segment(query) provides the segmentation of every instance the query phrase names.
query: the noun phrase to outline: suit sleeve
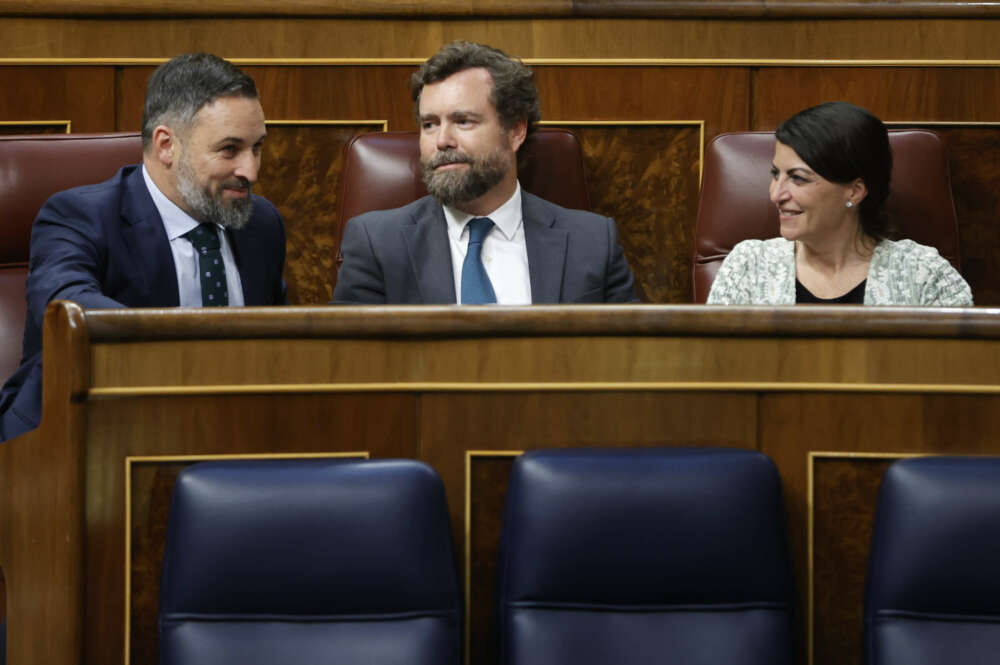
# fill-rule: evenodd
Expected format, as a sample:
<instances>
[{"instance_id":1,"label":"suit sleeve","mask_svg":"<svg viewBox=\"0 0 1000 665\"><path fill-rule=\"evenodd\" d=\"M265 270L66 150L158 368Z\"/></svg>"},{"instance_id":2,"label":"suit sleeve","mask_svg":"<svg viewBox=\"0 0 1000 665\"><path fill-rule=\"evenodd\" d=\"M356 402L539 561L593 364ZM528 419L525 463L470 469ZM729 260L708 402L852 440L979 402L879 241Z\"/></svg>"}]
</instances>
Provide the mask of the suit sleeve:
<instances>
[{"instance_id":1,"label":"suit sleeve","mask_svg":"<svg viewBox=\"0 0 1000 665\"><path fill-rule=\"evenodd\" d=\"M283 276L286 259L286 231L284 221L276 207L268 201L268 205L273 213L275 219L277 236L273 244L277 251L275 268L273 272L271 287L272 298L271 302L276 305L288 305L287 286Z\"/></svg>"},{"instance_id":2,"label":"suit sleeve","mask_svg":"<svg viewBox=\"0 0 1000 665\"><path fill-rule=\"evenodd\" d=\"M89 309L122 308L123 304L103 294L101 284L107 262L107 245L99 231L99 223L93 216L81 210L67 196L55 195L42 207L33 225L31 234L29 272L26 288L28 315L40 330L48 302L58 299L72 300Z\"/></svg>"},{"instance_id":3,"label":"suit sleeve","mask_svg":"<svg viewBox=\"0 0 1000 665\"><path fill-rule=\"evenodd\" d=\"M608 303L632 303L639 302L635 292L633 275L617 237L617 230L614 220L607 218L609 252L606 273L604 301Z\"/></svg>"},{"instance_id":4,"label":"suit sleeve","mask_svg":"<svg viewBox=\"0 0 1000 665\"><path fill-rule=\"evenodd\" d=\"M363 219L353 217L346 225L341 245L341 254L344 260L339 270L332 304L386 304L386 299L384 275L373 250L371 239Z\"/></svg>"}]
</instances>

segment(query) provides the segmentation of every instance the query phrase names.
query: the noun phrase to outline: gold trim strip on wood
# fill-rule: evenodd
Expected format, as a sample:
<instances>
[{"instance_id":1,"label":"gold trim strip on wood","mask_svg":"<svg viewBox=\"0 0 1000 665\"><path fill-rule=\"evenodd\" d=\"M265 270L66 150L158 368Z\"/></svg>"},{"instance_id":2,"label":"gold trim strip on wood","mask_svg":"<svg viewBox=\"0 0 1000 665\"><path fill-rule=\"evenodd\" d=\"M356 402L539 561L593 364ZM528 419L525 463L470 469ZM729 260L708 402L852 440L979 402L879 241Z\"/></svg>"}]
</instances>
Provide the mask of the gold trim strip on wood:
<instances>
[{"instance_id":1,"label":"gold trim strip on wood","mask_svg":"<svg viewBox=\"0 0 1000 665\"><path fill-rule=\"evenodd\" d=\"M989 59L823 59L725 58L524 58L523 63L532 66L604 66L637 67L643 66L710 67L731 66L756 67L1000 67L1000 60ZM418 66L424 62L425 58L226 58L238 66ZM71 66L154 66L164 63L168 58L140 58L90 57L86 58L0 58L0 66L64 65Z\"/></svg>"},{"instance_id":2,"label":"gold trim strip on wood","mask_svg":"<svg viewBox=\"0 0 1000 665\"><path fill-rule=\"evenodd\" d=\"M934 384L799 382L696 382L489 382L443 382L436 382L270 384L186 385L91 388L87 397L93 399L234 394L271 394L369 392L445 392L468 391L472 392L563 391L569 392L600 391L628 392L643 391L830 392L891 393L1000 394L1000 384Z\"/></svg>"},{"instance_id":3,"label":"gold trim strip on wood","mask_svg":"<svg viewBox=\"0 0 1000 665\"><path fill-rule=\"evenodd\" d=\"M389 124L388 120L382 119L346 120L317 119L287 120L266 120L264 125L269 126L339 126L360 125L380 127L380 131L387 132Z\"/></svg>"},{"instance_id":4,"label":"gold trim strip on wood","mask_svg":"<svg viewBox=\"0 0 1000 665\"><path fill-rule=\"evenodd\" d=\"M65 129L64 133L71 134L71 120L0 120L0 126L39 126L43 127L54 126L63 126Z\"/></svg>"},{"instance_id":5,"label":"gold trim strip on wood","mask_svg":"<svg viewBox=\"0 0 1000 665\"><path fill-rule=\"evenodd\" d=\"M349 452L295 453L259 453L172 455L146 456L126 456L124 460L125 520L124 530L125 554L124 645L124 665L130 665L131 569L131 527L132 521L131 500L132 496L131 473L133 464L160 462L195 462L216 460L303 459L336 458L349 458L370 459L370 451L355 451Z\"/></svg>"},{"instance_id":6,"label":"gold trim strip on wood","mask_svg":"<svg viewBox=\"0 0 1000 665\"><path fill-rule=\"evenodd\" d=\"M884 121L884 124L893 128L897 128L952 127L993 127L1000 126L1000 122L986 121L935 121L913 120L906 120L902 121Z\"/></svg>"},{"instance_id":7,"label":"gold trim strip on wood","mask_svg":"<svg viewBox=\"0 0 1000 665\"><path fill-rule=\"evenodd\" d=\"M814 556L814 529L815 525L814 512L814 467L816 459L902 459L916 457L929 456L929 453L893 453L841 451L809 451L807 465L807 661L808 665L814 665L815 629L815 600L814 583L815 579Z\"/></svg>"},{"instance_id":8,"label":"gold trim strip on wood","mask_svg":"<svg viewBox=\"0 0 1000 665\"><path fill-rule=\"evenodd\" d=\"M464 520L464 612L464 665L470 665L471 609L471 466L473 457L517 457L525 452L521 450L509 451L503 450L466 450L465 467Z\"/></svg>"}]
</instances>

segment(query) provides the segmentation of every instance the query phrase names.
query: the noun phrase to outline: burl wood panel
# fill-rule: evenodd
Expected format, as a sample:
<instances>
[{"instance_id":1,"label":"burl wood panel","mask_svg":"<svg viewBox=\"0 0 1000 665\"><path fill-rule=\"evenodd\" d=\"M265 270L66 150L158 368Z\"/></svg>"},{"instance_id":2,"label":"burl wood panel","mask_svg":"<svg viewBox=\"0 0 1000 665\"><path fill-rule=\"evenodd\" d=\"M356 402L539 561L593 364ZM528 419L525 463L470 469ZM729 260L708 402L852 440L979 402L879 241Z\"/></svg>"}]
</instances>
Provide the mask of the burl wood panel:
<instances>
[{"instance_id":1,"label":"burl wood panel","mask_svg":"<svg viewBox=\"0 0 1000 665\"><path fill-rule=\"evenodd\" d=\"M87 460L87 503L88 529L86 578L101 582L86 585L86 635L101 637L85 640L86 663L114 663L122 661L125 563L124 556L124 460L126 456L217 454L368 452L372 457L417 458L414 396L401 394L379 395L306 395L248 395L225 398L176 396L103 400L92 405L88 424L91 452ZM157 643L155 630L163 528L169 492L177 469L167 465L158 477L145 475L141 468L156 470L160 465L140 466L132 496L133 517L131 561L134 594L129 625L137 630L131 636L131 664L156 663ZM164 414L184 412L184 419ZM138 431L145 432L139 440L132 437Z\"/></svg>"},{"instance_id":2,"label":"burl wood panel","mask_svg":"<svg viewBox=\"0 0 1000 665\"><path fill-rule=\"evenodd\" d=\"M592 206L595 211L615 219L621 243L636 280L636 291L641 302L668 304L690 302L692 293L690 263L693 250L693 234L697 214L700 166L701 133L698 125L621 125L569 127L579 137L583 148Z\"/></svg>"},{"instance_id":3,"label":"burl wood panel","mask_svg":"<svg viewBox=\"0 0 1000 665\"><path fill-rule=\"evenodd\" d=\"M814 562L815 570L813 603L816 619L814 626L814 665L849 665L861 662L862 650L864 590L869 549L878 490L883 474L893 459L868 459L819 458L814 461Z\"/></svg>"},{"instance_id":4,"label":"burl wood panel","mask_svg":"<svg viewBox=\"0 0 1000 665\"><path fill-rule=\"evenodd\" d=\"M499 660L496 646L499 642L498 619L498 588L496 584L484 584L485 580L497 581L498 553L505 497L511 469L515 455L479 455L472 457L470 467L470 489L473 499L470 508L470 528L469 537L471 550L469 563L472 579L476 581L474 595L467 614L471 627L476 627L470 643L470 662L479 665L491 665Z\"/></svg>"},{"instance_id":5,"label":"burl wood panel","mask_svg":"<svg viewBox=\"0 0 1000 665\"><path fill-rule=\"evenodd\" d=\"M114 69L106 66L12 66L0 68L0 88L6 92L0 96L0 120L8 120L31 125L41 121L71 121L73 132L106 132L115 130L114 81Z\"/></svg>"},{"instance_id":6,"label":"burl wood panel","mask_svg":"<svg viewBox=\"0 0 1000 665\"><path fill-rule=\"evenodd\" d=\"M276 205L285 220L286 248L285 279L288 285L289 304L297 305L326 304L333 298L331 277L334 272L334 247L339 245L338 202L340 177L343 161L343 147L355 134L382 130L382 124L312 124L304 122L293 124L269 124L256 191Z\"/></svg>"}]
</instances>

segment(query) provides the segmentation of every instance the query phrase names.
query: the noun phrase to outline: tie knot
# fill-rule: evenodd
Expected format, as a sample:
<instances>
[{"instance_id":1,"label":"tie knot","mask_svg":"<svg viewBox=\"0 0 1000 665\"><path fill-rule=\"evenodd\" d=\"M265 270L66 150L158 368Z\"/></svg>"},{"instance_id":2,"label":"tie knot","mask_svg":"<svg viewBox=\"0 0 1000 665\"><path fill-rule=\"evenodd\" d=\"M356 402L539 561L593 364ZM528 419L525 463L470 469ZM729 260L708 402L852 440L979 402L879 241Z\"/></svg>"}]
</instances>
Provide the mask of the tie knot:
<instances>
[{"instance_id":1,"label":"tie knot","mask_svg":"<svg viewBox=\"0 0 1000 665\"><path fill-rule=\"evenodd\" d=\"M494 226L494 222L490 218L481 217L470 220L468 224L469 230L469 243L472 244L474 243L481 244L486 236Z\"/></svg>"},{"instance_id":2,"label":"tie knot","mask_svg":"<svg viewBox=\"0 0 1000 665\"><path fill-rule=\"evenodd\" d=\"M192 243L199 252L203 254L209 251L220 249L220 242L216 226L209 223L203 223L183 235L186 238Z\"/></svg>"}]
</instances>

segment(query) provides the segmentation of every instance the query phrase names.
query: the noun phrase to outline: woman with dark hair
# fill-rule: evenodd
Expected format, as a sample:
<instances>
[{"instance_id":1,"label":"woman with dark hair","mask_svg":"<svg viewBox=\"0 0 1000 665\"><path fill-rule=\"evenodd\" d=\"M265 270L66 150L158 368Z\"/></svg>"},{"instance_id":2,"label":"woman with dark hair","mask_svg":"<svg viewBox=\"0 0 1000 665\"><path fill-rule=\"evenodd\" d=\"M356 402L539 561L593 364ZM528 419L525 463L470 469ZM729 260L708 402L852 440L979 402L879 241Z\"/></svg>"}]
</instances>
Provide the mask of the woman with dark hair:
<instances>
[{"instance_id":1,"label":"woman with dark hair","mask_svg":"<svg viewBox=\"0 0 1000 665\"><path fill-rule=\"evenodd\" d=\"M885 124L866 110L845 102L831 102L803 110L778 126L769 199L777 206L781 237L768 240L746 240L736 245L721 266L708 298L708 304L766 304L825 303L926 306L972 306L972 292L957 271L934 249L908 240L891 241L886 237L889 221L885 210L893 161Z\"/></svg>"}]
</instances>

